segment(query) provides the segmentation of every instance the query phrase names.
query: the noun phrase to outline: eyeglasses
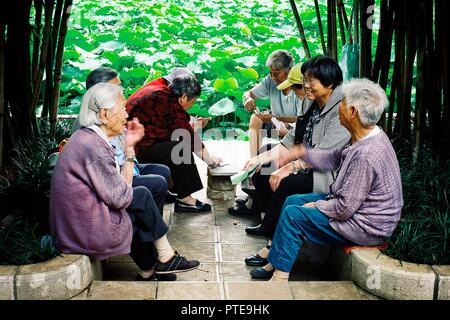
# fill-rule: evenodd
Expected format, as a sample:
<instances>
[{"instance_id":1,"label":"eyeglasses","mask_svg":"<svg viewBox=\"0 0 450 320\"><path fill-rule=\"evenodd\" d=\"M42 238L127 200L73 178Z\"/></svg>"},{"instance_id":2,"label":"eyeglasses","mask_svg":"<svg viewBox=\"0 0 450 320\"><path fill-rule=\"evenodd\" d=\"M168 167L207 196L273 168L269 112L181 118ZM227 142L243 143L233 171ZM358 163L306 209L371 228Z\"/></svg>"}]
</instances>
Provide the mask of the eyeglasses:
<instances>
[{"instance_id":1,"label":"eyeglasses","mask_svg":"<svg viewBox=\"0 0 450 320\"><path fill-rule=\"evenodd\" d=\"M276 77L280 76L283 71L276 71L274 72L270 71L269 73L271 77Z\"/></svg>"},{"instance_id":2,"label":"eyeglasses","mask_svg":"<svg viewBox=\"0 0 450 320\"><path fill-rule=\"evenodd\" d=\"M312 79L303 78L303 84L304 86L309 85L310 87L314 87L316 85L317 81L318 80Z\"/></svg>"}]
</instances>

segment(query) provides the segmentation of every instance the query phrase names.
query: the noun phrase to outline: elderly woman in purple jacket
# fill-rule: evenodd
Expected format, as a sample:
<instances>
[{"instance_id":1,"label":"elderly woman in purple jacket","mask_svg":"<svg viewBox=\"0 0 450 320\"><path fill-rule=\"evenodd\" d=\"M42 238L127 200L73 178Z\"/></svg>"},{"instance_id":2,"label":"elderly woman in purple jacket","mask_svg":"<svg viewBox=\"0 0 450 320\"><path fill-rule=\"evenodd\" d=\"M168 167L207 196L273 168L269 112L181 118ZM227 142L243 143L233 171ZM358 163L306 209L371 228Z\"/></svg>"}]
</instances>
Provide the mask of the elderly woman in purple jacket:
<instances>
[{"instance_id":1,"label":"elderly woman in purple jacket","mask_svg":"<svg viewBox=\"0 0 450 320\"><path fill-rule=\"evenodd\" d=\"M300 168L310 167L325 171L339 170L329 194L308 194L291 196L285 201L280 220L277 226L268 260L269 264L254 271L262 273L273 273L271 281L286 281L305 239L320 245L338 244L347 245L353 244L368 246L383 244L392 234L399 221L403 204L400 171L395 152L386 134L376 125L388 103L384 90L378 85L366 79L355 79L343 85L343 98L339 111L340 123L351 132L351 142L342 148L332 151L316 151L305 149L301 144L296 149L298 159L291 164L294 172ZM272 188L277 188L279 184L278 177L273 175L270 181Z\"/></svg>"},{"instance_id":2,"label":"elderly woman in purple jacket","mask_svg":"<svg viewBox=\"0 0 450 320\"><path fill-rule=\"evenodd\" d=\"M167 275L165 280L174 280L175 276L168 277L173 273L192 270L198 267L199 261L189 261L173 250L166 237L168 229L154 203L150 191L144 187L131 188L135 163L134 147L143 137L144 129L137 119L127 122L128 115L125 109L126 100L122 93L123 87L110 83L98 83L89 89L83 98L79 119L82 127L72 135L61 154L53 172L50 197L50 228L58 249L64 253L72 253L85 254L100 260L104 260L113 256L129 253L139 268L140 280L155 280ZM126 126L127 130L124 142L125 163L120 170L115 155L115 151L111 143L111 139L123 133Z\"/></svg>"}]
</instances>

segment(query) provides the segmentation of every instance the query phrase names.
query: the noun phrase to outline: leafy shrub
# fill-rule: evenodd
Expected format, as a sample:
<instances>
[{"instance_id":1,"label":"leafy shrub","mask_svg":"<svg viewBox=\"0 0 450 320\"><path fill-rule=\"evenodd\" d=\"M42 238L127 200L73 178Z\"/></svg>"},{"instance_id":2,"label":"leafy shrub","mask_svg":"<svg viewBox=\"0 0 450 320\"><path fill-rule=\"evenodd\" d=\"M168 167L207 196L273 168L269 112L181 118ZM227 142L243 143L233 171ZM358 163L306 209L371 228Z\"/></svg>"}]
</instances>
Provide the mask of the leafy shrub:
<instances>
[{"instance_id":1,"label":"leafy shrub","mask_svg":"<svg viewBox=\"0 0 450 320\"><path fill-rule=\"evenodd\" d=\"M401 169L403 188L404 205L401 220L395 232L389 241L389 248L386 253L393 258L414 263L435 264L450 264L450 223L449 200L450 174L450 160L432 159L431 153L427 153L424 158L413 164L408 158L399 159Z\"/></svg>"},{"instance_id":2,"label":"leafy shrub","mask_svg":"<svg viewBox=\"0 0 450 320\"><path fill-rule=\"evenodd\" d=\"M6 172L0 179L0 200L2 204L0 214L0 221L8 217L10 222L0 227L0 264L23 264L39 262L47 259L55 254L47 247L40 249L40 239L49 232L48 219L50 183L51 179L49 174L50 166L49 156L56 148L62 138L70 136L70 124L63 122L58 122L56 132L57 139L49 138L49 127L47 122L41 121L41 136L19 142L11 161L10 173Z\"/></svg>"}]
</instances>

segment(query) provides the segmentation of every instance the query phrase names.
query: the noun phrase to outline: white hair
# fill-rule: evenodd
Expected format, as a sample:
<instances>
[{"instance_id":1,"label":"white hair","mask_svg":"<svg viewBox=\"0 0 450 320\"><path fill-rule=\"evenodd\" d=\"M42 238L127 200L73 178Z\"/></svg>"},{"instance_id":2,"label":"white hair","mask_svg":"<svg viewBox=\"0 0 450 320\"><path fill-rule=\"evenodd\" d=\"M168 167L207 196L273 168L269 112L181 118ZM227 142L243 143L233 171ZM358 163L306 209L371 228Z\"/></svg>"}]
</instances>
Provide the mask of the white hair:
<instances>
[{"instance_id":1,"label":"white hair","mask_svg":"<svg viewBox=\"0 0 450 320\"><path fill-rule=\"evenodd\" d=\"M367 79L353 79L342 85L342 94L346 101L347 107L354 106L358 111L360 120L363 126L367 127L376 124L380 119L382 114L388 105L388 100L385 92L380 85Z\"/></svg>"},{"instance_id":2,"label":"white hair","mask_svg":"<svg viewBox=\"0 0 450 320\"><path fill-rule=\"evenodd\" d=\"M270 68L271 67L272 67L277 70L283 71L287 73L289 73L294 64L293 58L290 52L289 52L285 50L277 50L273 52L272 52L266 61L266 66Z\"/></svg>"},{"instance_id":3,"label":"white hair","mask_svg":"<svg viewBox=\"0 0 450 320\"><path fill-rule=\"evenodd\" d=\"M101 122L99 116L100 109L111 109L115 107L117 100L119 96L123 95L123 88L119 85L108 83L98 83L90 88L85 94L82 99L82 103L79 115L79 121L81 126L89 127L95 124L100 126Z\"/></svg>"}]
</instances>

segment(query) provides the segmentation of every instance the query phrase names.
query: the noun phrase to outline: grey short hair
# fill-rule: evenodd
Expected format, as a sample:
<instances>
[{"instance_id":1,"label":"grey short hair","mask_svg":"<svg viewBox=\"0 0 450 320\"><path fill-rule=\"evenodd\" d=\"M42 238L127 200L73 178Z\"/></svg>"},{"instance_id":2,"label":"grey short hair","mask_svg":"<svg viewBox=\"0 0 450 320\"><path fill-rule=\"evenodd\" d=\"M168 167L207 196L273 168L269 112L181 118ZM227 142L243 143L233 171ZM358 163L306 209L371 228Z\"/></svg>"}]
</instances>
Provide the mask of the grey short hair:
<instances>
[{"instance_id":1,"label":"grey short hair","mask_svg":"<svg viewBox=\"0 0 450 320\"><path fill-rule=\"evenodd\" d=\"M79 121L81 126L87 127L91 126L95 124L100 126L101 122L99 116L98 116L100 109L111 109L115 107L117 100L119 96L123 95L123 88L119 85L108 83L98 83L90 88L83 97L79 117Z\"/></svg>"},{"instance_id":2,"label":"grey short hair","mask_svg":"<svg viewBox=\"0 0 450 320\"><path fill-rule=\"evenodd\" d=\"M185 94L189 101L194 98L198 98L201 93L201 87L196 77L192 74L186 74L173 79L172 83L168 86L173 90L175 97L179 98Z\"/></svg>"},{"instance_id":3,"label":"grey short hair","mask_svg":"<svg viewBox=\"0 0 450 320\"><path fill-rule=\"evenodd\" d=\"M382 114L388 105L388 100L385 92L380 85L367 79L354 79L343 84L342 89L342 94L346 101L347 107L353 106L358 109L359 117L363 126L367 127L376 124L380 119Z\"/></svg>"},{"instance_id":4,"label":"grey short hair","mask_svg":"<svg viewBox=\"0 0 450 320\"><path fill-rule=\"evenodd\" d=\"M294 63L294 61L292 55L288 51L284 50L278 50L271 53L266 62L266 66L270 68L271 67L272 67L277 70L281 70L286 72L287 73L289 72L292 67Z\"/></svg>"}]
</instances>

